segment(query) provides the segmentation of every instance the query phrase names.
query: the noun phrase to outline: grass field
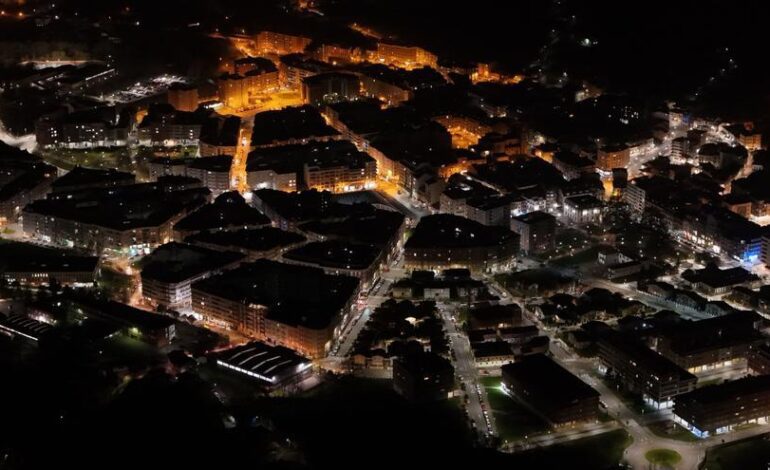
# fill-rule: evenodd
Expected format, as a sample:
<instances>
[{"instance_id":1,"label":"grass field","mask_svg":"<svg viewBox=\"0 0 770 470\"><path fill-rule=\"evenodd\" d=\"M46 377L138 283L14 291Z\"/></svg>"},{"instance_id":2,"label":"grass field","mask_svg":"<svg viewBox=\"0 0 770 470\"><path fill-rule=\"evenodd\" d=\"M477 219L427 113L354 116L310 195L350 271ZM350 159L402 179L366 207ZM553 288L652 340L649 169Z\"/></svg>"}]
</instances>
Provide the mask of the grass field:
<instances>
[{"instance_id":1,"label":"grass field","mask_svg":"<svg viewBox=\"0 0 770 470\"><path fill-rule=\"evenodd\" d=\"M645 457L651 464L662 467L669 468L675 467L681 460L681 455L675 451L668 449L654 449L645 453Z\"/></svg>"},{"instance_id":2,"label":"grass field","mask_svg":"<svg viewBox=\"0 0 770 470\"><path fill-rule=\"evenodd\" d=\"M481 381L486 390L489 402L493 415L498 434L502 441L515 441L547 431L548 427L547 423L515 400L503 393L500 387L501 378L497 377L483 377Z\"/></svg>"},{"instance_id":3,"label":"grass field","mask_svg":"<svg viewBox=\"0 0 770 470\"><path fill-rule=\"evenodd\" d=\"M531 450L514 454L504 462L507 468L528 469L569 469L573 470L614 468L618 466L622 459L624 450L631 444L632 439L625 430L621 429L569 442Z\"/></svg>"},{"instance_id":4,"label":"grass field","mask_svg":"<svg viewBox=\"0 0 770 470\"><path fill-rule=\"evenodd\" d=\"M767 470L770 466L770 442L767 434L739 441L716 447L707 452L705 461L702 466L702 470L731 470L735 469L748 470Z\"/></svg>"}]
</instances>

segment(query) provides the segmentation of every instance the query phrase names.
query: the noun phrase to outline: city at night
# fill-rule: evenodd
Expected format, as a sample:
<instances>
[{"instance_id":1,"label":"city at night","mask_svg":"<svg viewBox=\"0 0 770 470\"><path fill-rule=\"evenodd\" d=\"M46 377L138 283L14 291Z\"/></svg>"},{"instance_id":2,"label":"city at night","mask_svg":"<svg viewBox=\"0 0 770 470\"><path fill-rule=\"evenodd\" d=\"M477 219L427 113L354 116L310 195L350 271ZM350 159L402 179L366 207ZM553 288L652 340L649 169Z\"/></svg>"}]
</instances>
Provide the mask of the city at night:
<instances>
[{"instance_id":1,"label":"city at night","mask_svg":"<svg viewBox=\"0 0 770 470\"><path fill-rule=\"evenodd\" d=\"M0 0L0 470L75 469L371 469L770 470L770 38L770 8L758 0L588 1L572 0Z\"/></svg>"}]
</instances>

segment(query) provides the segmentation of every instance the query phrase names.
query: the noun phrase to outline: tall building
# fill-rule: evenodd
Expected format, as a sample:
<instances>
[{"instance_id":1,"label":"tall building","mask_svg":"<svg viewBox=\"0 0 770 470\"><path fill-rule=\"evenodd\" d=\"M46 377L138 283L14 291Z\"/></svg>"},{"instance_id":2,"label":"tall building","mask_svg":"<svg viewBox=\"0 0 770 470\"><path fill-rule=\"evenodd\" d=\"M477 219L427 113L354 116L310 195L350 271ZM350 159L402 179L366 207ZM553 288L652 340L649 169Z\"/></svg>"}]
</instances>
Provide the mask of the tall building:
<instances>
[{"instance_id":1,"label":"tall building","mask_svg":"<svg viewBox=\"0 0 770 470\"><path fill-rule=\"evenodd\" d=\"M255 39L257 51L262 54L272 54L283 55L303 52L308 45L313 41L309 38L300 36L268 31L262 31L257 34Z\"/></svg>"},{"instance_id":2,"label":"tall building","mask_svg":"<svg viewBox=\"0 0 770 470\"><path fill-rule=\"evenodd\" d=\"M167 92L167 100L169 104L179 111L191 112L197 110L199 103L198 87L192 85L176 84L170 87Z\"/></svg>"},{"instance_id":3,"label":"tall building","mask_svg":"<svg viewBox=\"0 0 770 470\"><path fill-rule=\"evenodd\" d=\"M357 75L348 73L331 72L320 74L305 78L302 81L301 95L303 103L319 106L319 105L342 101L346 101L357 98L361 95L361 82Z\"/></svg>"},{"instance_id":4,"label":"tall building","mask_svg":"<svg viewBox=\"0 0 770 470\"><path fill-rule=\"evenodd\" d=\"M529 254L542 253L554 249L555 243L555 238L556 220L554 216L540 211L535 211L516 217L511 220L511 230L520 236L521 250Z\"/></svg>"},{"instance_id":5,"label":"tall building","mask_svg":"<svg viewBox=\"0 0 770 470\"><path fill-rule=\"evenodd\" d=\"M600 148L597 153L596 168L602 170L609 172L616 168L627 168L630 161L630 149L625 145L614 145Z\"/></svg>"},{"instance_id":6,"label":"tall building","mask_svg":"<svg viewBox=\"0 0 770 470\"><path fill-rule=\"evenodd\" d=\"M425 66L433 68L437 68L438 64L437 56L422 48L415 46L402 45L390 43L378 42L375 54L376 61L387 64L407 68L417 68Z\"/></svg>"},{"instance_id":7,"label":"tall building","mask_svg":"<svg viewBox=\"0 0 770 470\"><path fill-rule=\"evenodd\" d=\"M633 214L638 217L640 217L644 214L646 199L646 194L645 190L635 184L632 183L627 185L627 186L623 192L623 201L628 204Z\"/></svg>"},{"instance_id":8,"label":"tall building","mask_svg":"<svg viewBox=\"0 0 770 470\"><path fill-rule=\"evenodd\" d=\"M243 263L240 267L195 283L192 287L192 309L203 317L205 322L223 328L234 330L252 338L287 347L313 359L325 356L329 351L332 341L339 333L340 325L347 317L353 302L358 295L359 281L353 277L328 275L321 269L280 263L268 260L259 260L253 263Z\"/></svg>"}]
</instances>

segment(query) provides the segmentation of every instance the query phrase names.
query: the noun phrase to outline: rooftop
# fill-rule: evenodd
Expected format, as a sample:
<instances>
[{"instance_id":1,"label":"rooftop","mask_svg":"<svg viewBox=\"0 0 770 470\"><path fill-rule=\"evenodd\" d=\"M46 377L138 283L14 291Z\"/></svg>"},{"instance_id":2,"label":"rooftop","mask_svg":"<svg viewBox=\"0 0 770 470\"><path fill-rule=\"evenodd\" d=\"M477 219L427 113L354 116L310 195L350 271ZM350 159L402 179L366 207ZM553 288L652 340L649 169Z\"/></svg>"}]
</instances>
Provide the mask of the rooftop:
<instances>
[{"instance_id":1,"label":"rooftop","mask_svg":"<svg viewBox=\"0 0 770 470\"><path fill-rule=\"evenodd\" d=\"M94 169L77 166L63 176L57 179L51 184L52 190L57 191L64 191L81 186L92 186L107 187L134 183L135 177L133 174L112 169L103 170L99 169Z\"/></svg>"},{"instance_id":2,"label":"rooftop","mask_svg":"<svg viewBox=\"0 0 770 470\"><path fill-rule=\"evenodd\" d=\"M99 262L99 257L83 256L71 251L18 242L0 243L0 271L5 272L94 272Z\"/></svg>"},{"instance_id":3,"label":"rooftop","mask_svg":"<svg viewBox=\"0 0 770 470\"><path fill-rule=\"evenodd\" d=\"M218 363L255 377L271 384L279 383L282 378L290 376L309 368L312 364L310 360L282 346L274 346L255 341L217 353L216 358Z\"/></svg>"},{"instance_id":4,"label":"rooftop","mask_svg":"<svg viewBox=\"0 0 770 470\"><path fill-rule=\"evenodd\" d=\"M447 214L428 215L421 219L406 243L405 248L437 248L441 247L458 248L501 245L516 239L517 235L506 228L502 227L487 226L466 218Z\"/></svg>"},{"instance_id":5,"label":"rooftop","mask_svg":"<svg viewBox=\"0 0 770 470\"><path fill-rule=\"evenodd\" d=\"M241 228L269 225L271 221L257 209L249 205L238 192L233 191L221 194L210 204L205 205L178 222L173 228L178 231L200 231L214 229Z\"/></svg>"},{"instance_id":6,"label":"rooftop","mask_svg":"<svg viewBox=\"0 0 770 470\"><path fill-rule=\"evenodd\" d=\"M119 186L112 188L94 188L80 191L49 194L46 199L34 201L24 208L24 212L40 214L118 230L128 230L145 227L153 227L163 224L179 213L195 208L205 203L211 193L207 188L175 189L172 182L158 182Z\"/></svg>"},{"instance_id":7,"label":"rooftop","mask_svg":"<svg viewBox=\"0 0 770 470\"><path fill-rule=\"evenodd\" d=\"M351 243L338 240L326 240L328 241L312 242L293 249L283 254L284 258L291 260L309 263L324 267L343 269L363 270L369 268L377 259L381 253L381 249L373 245Z\"/></svg>"},{"instance_id":8,"label":"rooftop","mask_svg":"<svg viewBox=\"0 0 770 470\"><path fill-rule=\"evenodd\" d=\"M744 397L750 396L757 393L765 393L770 392L770 375L762 375L742 378L720 384L703 387L679 396L676 399L676 404L688 404L717 405L726 402L734 402Z\"/></svg>"},{"instance_id":9,"label":"rooftop","mask_svg":"<svg viewBox=\"0 0 770 470\"><path fill-rule=\"evenodd\" d=\"M504 383L508 377L525 384L530 396L537 397L538 401L547 402L553 405L567 405L579 400L583 400L599 396L598 392L550 358L542 354L535 354L521 359L514 363L503 365L502 370Z\"/></svg>"},{"instance_id":10,"label":"rooftop","mask_svg":"<svg viewBox=\"0 0 770 470\"><path fill-rule=\"evenodd\" d=\"M251 229L242 229L235 231L202 232L189 236L185 240L186 243L210 245L215 245L225 248L238 250L261 251L266 251L303 242L307 239L303 236L294 232L288 232L274 227L268 226L266 227Z\"/></svg>"},{"instance_id":11,"label":"rooftop","mask_svg":"<svg viewBox=\"0 0 770 470\"><path fill-rule=\"evenodd\" d=\"M314 137L324 137L335 136L339 133L327 124L317 109L310 106L289 107L281 110L261 112L255 115L251 143L255 146L266 145L296 139L304 139Z\"/></svg>"},{"instance_id":12,"label":"rooftop","mask_svg":"<svg viewBox=\"0 0 770 470\"><path fill-rule=\"evenodd\" d=\"M193 245L175 242L171 242L159 247L141 261L142 265L141 273L142 279L149 279L169 283L181 282L198 276L202 274L222 268L244 258L241 253L216 251Z\"/></svg>"},{"instance_id":13,"label":"rooftop","mask_svg":"<svg viewBox=\"0 0 770 470\"><path fill-rule=\"evenodd\" d=\"M328 275L318 268L285 264L264 259L260 259L252 263L244 263L240 267L195 283L192 288L227 299L248 304L265 305L268 310L267 317L283 323L317 329L326 328L355 292L358 286L358 279L348 276Z\"/></svg>"}]
</instances>

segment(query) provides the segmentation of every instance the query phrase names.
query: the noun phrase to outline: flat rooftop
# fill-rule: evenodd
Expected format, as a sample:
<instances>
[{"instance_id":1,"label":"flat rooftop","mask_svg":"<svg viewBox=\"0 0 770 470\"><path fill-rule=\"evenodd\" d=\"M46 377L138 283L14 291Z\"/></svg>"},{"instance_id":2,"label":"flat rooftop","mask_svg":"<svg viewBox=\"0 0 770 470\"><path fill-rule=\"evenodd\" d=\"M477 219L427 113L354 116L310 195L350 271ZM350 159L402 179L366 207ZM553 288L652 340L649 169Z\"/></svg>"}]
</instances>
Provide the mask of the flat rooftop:
<instances>
[{"instance_id":1,"label":"flat rooftop","mask_svg":"<svg viewBox=\"0 0 770 470\"><path fill-rule=\"evenodd\" d=\"M317 220L304 223L299 226L300 230L325 236L331 238L336 238L353 242L366 243L378 245L384 245L393 239L403 224L405 219L404 215L398 212L376 208L368 203L357 203L349 205L343 205L342 209L346 209L348 214L344 217L325 220Z\"/></svg>"},{"instance_id":2,"label":"flat rooftop","mask_svg":"<svg viewBox=\"0 0 770 470\"><path fill-rule=\"evenodd\" d=\"M98 188L72 192L49 194L47 198L30 203L24 208L24 212L65 219L87 224L91 224L120 231L146 227L154 227L162 224L181 212L195 208L205 203L211 192L205 188L180 189L171 187L174 182L156 182L121 186L110 188Z\"/></svg>"},{"instance_id":3,"label":"flat rooftop","mask_svg":"<svg viewBox=\"0 0 770 470\"><path fill-rule=\"evenodd\" d=\"M314 137L326 137L335 136L340 134L327 124L317 109L310 106L302 106L285 108L281 110L261 112L255 115L251 144L255 146L267 145L277 142L281 142L293 139L302 139Z\"/></svg>"},{"instance_id":4,"label":"flat rooftop","mask_svg":"<svg viewBox=\"0 0 770 470\"><path fill-rule=\"evenodd\" d=\"M281 247L293 245L307 240L304 236L294 232L285 231L278 228L268 226L266 227L251 229L242 229L235 231L202 232L189 236L185 239L185 243L215 245L229 249L239 249L253 251L266 251Z\"/></svg>"},{"instance_id":5,"label":"flat rooftop","mask_svg":"<svg viewBox=\"0 0 770 470\"><path fill-rule=\"evenodd\" d=\"M449 179L446 187L443 192L443 195L454 200L464 200L481 197L485 197L499 194L497 191L475 180L468 176L461 174L454 174Z\"/></svg>"},{"instance_id":6,"label":"flat rooftop","mask_svg":"<svg viewBox=\"0 0 770 470\"><path fill-rule=\"evenodd\" d=\"M94 169L77 166L51 184L52 191L57 191L66 190L73 187L94 185L104 187L134 183L135 179L134 175L130 173L118 171L114 169Z\"/></svg>"},{"instance_id":7,"label":"flat rooftop","mask_svg":"<svg viewBox=\"0 0 770 470\"><path fill-rule=\"evenodd\" d=\"M599 393L591 387L550 358L542 354L535 354L521 359L514 363L507 364L502 367L503 381L508 377L526 384L531 396L535 396L540 401L555 405L569 405L576 401L599 397Z\"/></svg>"},{"instance_id":8,"label":"flat rooftop","mask_svg":"<svg viewBox=\"0 0 770 470\"><path fill-rule=\"evenodd\" d=\"M466 218L447 214L439 214L422 217L406 243L405 248L459 248L502 245L516 240L518 236L506 228L502 227L487 226Z\"/></svg>"},{"instance_id":9,"label":"flat rooftop","mask_svg":"<svg viewBox=\"0 0 770 470\"><path fill-rule=\"evenodd\" d=\"M72 251L56 248L44 247L37 245L19 242L5 242L0 244L0 271L5 272L91 272L95 271L99 261L98 257L80 255Z\"/></svg>"},{"instance_id":10,"label":"flat rooftop","mask_svg":"<svg viewBox=\"0 0 770 470\"><path fill-rule=\"evenodd\" d=\"M193 289L245 304L265 305L268 310L267 317L283 323L317 329L326 328L356 292L359 283L358 279L348 276L326 274L319 268L286 264L264 259L260 259L252 263L243 263L240 267L195 283Z\"/></svg>"},{"instance_id":11,"label":"flat rooftop","mask_svg":"<svg viewBox=\"0 0 770 470\"><path fill-rule=\"evenodd\" d=\"M730 381L715 385L706 386L676 397L676 404L690 404L717 405L726 402L734 402L738 400L742 397L749 396L756 393L770 392L770 375L763 375L761 376L752 376Z\"/></svg>"},{"instance_id":12,"label":"flat rooftop","mask_svg":"<svg viewBox=\"0 0 770 470\"><path fill-rule=\"evenodd\" d=\"M367 164L374 164L374 159L367 154L359 151L350 141L331 141L327 142L312 142L305 144L259 148L249 153L247 161L247 171L251 172L270 169L280 173L291 171L301 172L306 164L309 167L327 168L343 166L352 169L365 168Z\"/></svg>"},{"instance_id":13,"label":"flat rooftop","mask_svg":"<svg viewBox=\"0 0 770 470\"><path fill-rule=\"evenodd\" d=\"M331 192L312 190L291 193L270 189L260 189L253 192L253 197L265 207L266 212L268 208L284 219L299 222L330 218L344 217L350 210L349 206L334 202Z\"/></svg>"},{"instance_id":14,"label":"flat rooftop","mask_svg":"<svg viewBox=\"0 0 770 470\"><path fill-rule=\"evenodd\" d=\"M142 259L141 279L149 279L167 283L178 283L196 277L207 272L213 271L234 263L244 258L241 253L217 251L193 245L175 242L171 242L157 248L149 255Z\"/></svg>"},{"instance_id":15,"label":"flat rooftop","mask_svg":"<svg viewBox=\"0 0 770 470\"><path fill-rule=\"evenodd\" d=\"M219 195L211 204L207 204L180 220L173 228L178 231L200 231L214 229L222 229L232 227L247 227L262 226L270 224L270 220L257 209L248 204L238 192L232 191Z\"/></svg>"},{"instance_id":16,"label":"flat rooftop","mask_svg":"<svg viewBox=\"0 0 770 470\"><path fill-rule=\"evenodd\" d=\"M613 330L605 332L601 338L599 343L604 343L610 346L611 348L624 354L636 363L636 367L644 370L660 380L668 380L672 379L679 380L695 379L695 376L676 364L672 361L651 349L636 339Z\"/></svg>"}]
</instances>

